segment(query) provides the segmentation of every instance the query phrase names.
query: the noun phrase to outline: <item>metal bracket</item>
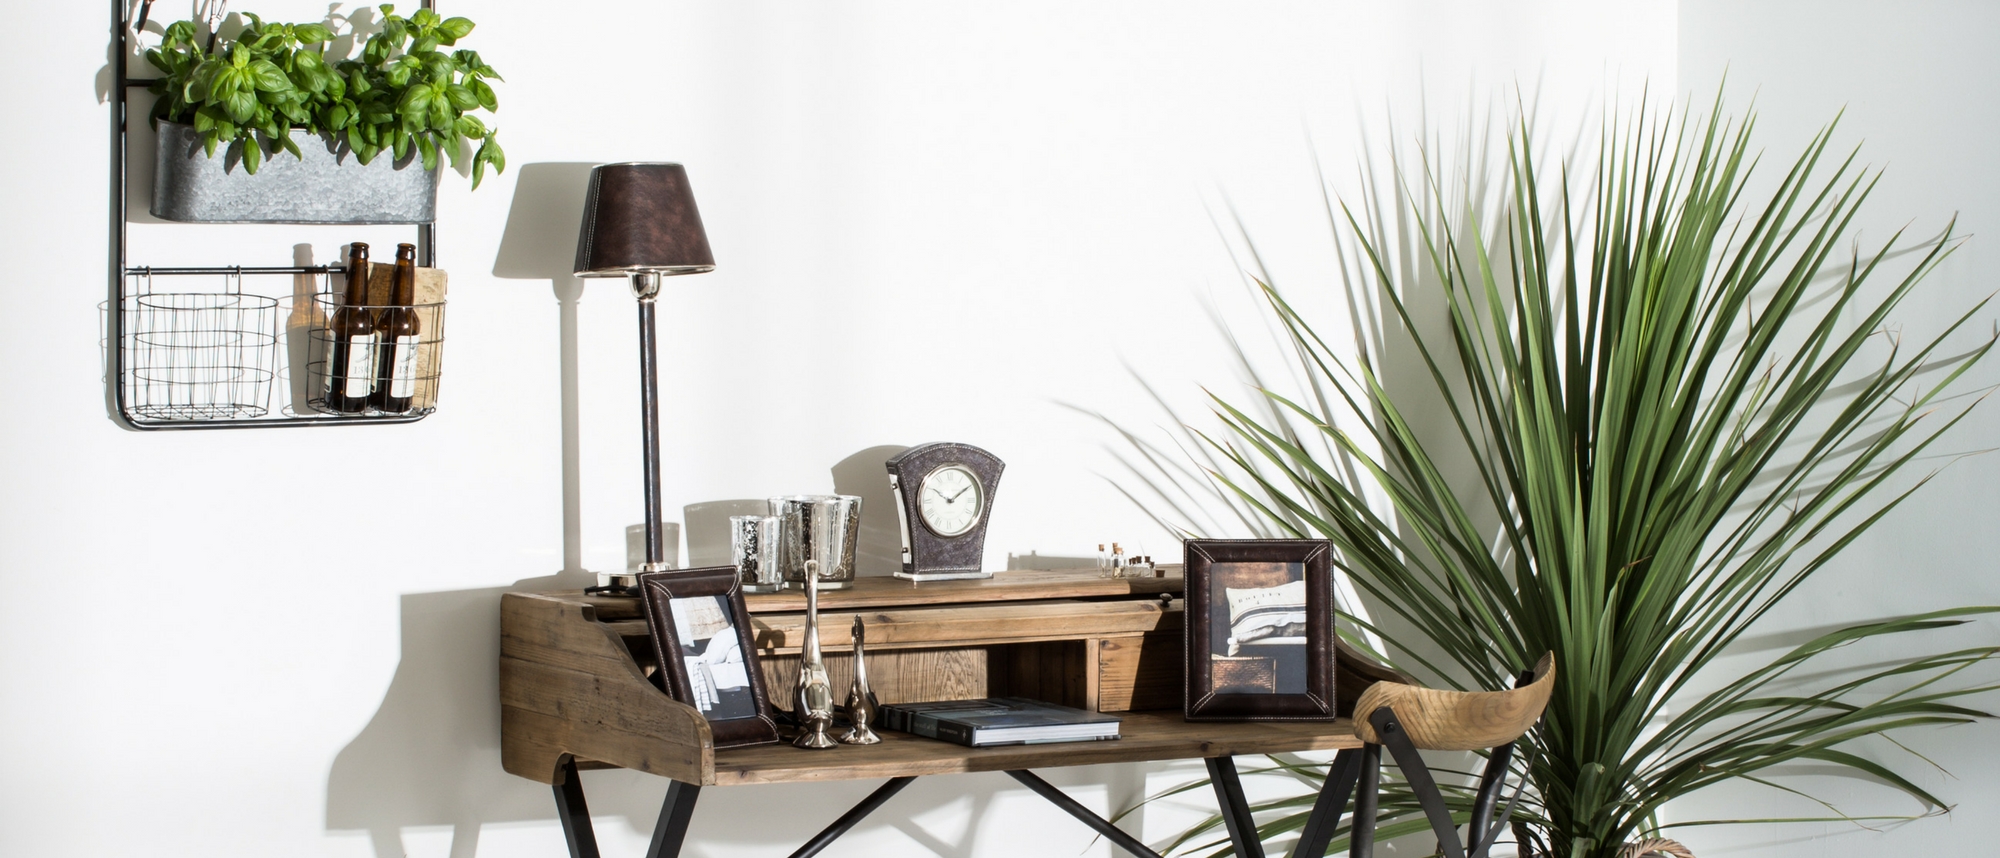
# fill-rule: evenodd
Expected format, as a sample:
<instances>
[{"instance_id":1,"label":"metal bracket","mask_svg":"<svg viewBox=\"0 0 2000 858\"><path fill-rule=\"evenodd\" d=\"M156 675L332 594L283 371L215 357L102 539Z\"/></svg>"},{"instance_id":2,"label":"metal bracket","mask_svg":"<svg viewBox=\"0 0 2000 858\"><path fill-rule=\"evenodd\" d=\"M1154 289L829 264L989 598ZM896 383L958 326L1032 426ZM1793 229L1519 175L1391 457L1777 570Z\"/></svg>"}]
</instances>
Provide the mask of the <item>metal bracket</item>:
<instances>
[{"instance_id":1,"label":"metal bracket","mask_svg":"<svg viewBox=\"0 0 2000 858\"><path fill-rule=\"evenodd\" d=\"M1289 858L1323 858L1328 848L1358 781L1362 766L1362 752L1356 749L1346 749L1337 753L1319 794Z\"/></svg>"},{"instance_id":2,"label":"metal bracket","mask_svg":"<svg viewBox=\"0 0 2000 858\"><path fill-rule=\"evenodd\" d=\"M1231 757L1206 758L1205 761L1226 827L1238 858L1264 858L1261 841L1242 789L1239 776Z\"/></svg>"},{"instance_id":3,"label":"metal bracket","mask_svg":"<svg viewBox=\"0 0 2000 858\"><path fill-rule=\"evenodd\" d=\"M1138 858L1162 858L1159 854L1131 835L1118 828L1114 824L1093 812L1028 770L1007 770L1006 774L1023 784L1058 808L1078 819L1109 840L1115 845Z\"/></svg>"}]
</instances>

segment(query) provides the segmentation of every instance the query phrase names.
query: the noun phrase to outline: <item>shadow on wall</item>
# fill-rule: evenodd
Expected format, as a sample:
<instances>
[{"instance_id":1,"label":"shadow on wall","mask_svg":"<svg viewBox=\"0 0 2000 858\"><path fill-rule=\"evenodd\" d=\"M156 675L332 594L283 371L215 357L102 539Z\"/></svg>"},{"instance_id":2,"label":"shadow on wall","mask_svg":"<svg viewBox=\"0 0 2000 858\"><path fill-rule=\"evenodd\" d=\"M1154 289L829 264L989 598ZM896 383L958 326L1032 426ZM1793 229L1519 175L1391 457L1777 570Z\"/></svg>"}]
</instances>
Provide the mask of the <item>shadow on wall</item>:
<instances>
[{"instance_id":1,"label":"shadow on wall","mask_svg":"<svg viewBox=\"0 0 2000 858\"><path fill-rule=\"evenodd\" d=\"M518 168L514 195L493 270L496 278L549 281L558 304L563 533L563 570L568 573L583 572L582 555L579 375L577 306L583 291L583 281L573 276L577 237L581 224L587 181L594 162L530 163Z\"/></svg>"},{"instance_id":2,"label":"shadow on wall","mask_svg":"<svg viewBox=\"0 0 2000 858\"><path fill-rule=\"evenodd\" d=\"M860 576L888 576L900 570L902 540L897 516L895 495L890 491L885 461L910 447L899 445L882 445L868 448L848 456L832 467L835 493L862 497L862 519L856 557L856 574Z\"/></svg>"},{"instance_id":3,"label":"shadow on wall","mask_svg":"<svg viewBox=\"0 0 2000 858\"><path fill-rule=\"evenodd\" d=\"M901 535L895 507L896 500L888 485L885 461L908 447L897 445L874 446L848 456L831 468L835 493L862 497L862 519L856 556L857 576L889 576L901 568ZM729 525L730 516L769 514L768 498L714 500L686 505L683 509L689 553L688 567L728 565L733 562Z\"/></svg>"}]
</instances>

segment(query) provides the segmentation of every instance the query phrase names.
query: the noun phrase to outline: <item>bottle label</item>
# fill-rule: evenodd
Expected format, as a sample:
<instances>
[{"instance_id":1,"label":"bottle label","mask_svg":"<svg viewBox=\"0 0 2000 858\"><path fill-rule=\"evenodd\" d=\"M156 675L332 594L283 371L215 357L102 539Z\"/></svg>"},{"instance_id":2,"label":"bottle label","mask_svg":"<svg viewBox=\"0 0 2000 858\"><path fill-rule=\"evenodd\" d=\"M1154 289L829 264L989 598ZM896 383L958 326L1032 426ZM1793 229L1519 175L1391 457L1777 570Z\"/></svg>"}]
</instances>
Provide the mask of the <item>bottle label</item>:
<instances>
[{"instance_id":1,"label":"bottle label","mask_svg":"<svg viewBox=\"0 0 2000 858\"><path fill-rule=\"evenodd\" d=\"M366 397L373 393L375 382L374 371L377 334L371 333L351 337L345 377L345 395L350 398Z\"/></svg>"},{"instance_id":2,"label":"bottle label","mask_svg":"<svg viewBox=\"0 0 2000 858\"><path fill-rule=\"evenodd\" d=\"M416 361L419 337L415 335L404 335L394 338L395 357L390 387L390 396L399 399L406 399L414 396Z\"/></svg>"}]
</instances>

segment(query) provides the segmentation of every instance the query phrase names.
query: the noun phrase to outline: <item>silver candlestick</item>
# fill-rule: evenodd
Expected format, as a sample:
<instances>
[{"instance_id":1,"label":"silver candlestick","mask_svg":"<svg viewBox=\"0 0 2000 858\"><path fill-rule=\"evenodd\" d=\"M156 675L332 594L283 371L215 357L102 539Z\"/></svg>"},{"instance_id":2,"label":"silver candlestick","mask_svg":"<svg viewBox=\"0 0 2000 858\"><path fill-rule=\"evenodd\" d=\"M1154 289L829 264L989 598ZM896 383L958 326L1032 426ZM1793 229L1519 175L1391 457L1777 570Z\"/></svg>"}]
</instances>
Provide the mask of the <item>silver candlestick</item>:
<instances>
[{"instance_id":1,"label":"silver candlestick","mask_svg":"<svg viewBox=\"0 0 2000 858\"><path fill-rule=\"evenodd\" d=\"M868 745L879 743L882 739L871 729L871 724L879 708L879 703L868 684L865 667L864 650L865 628L862 618L856 615L852 628L853 654L853 680L845 706L853 727L839 739L845 744Z\"/></svg>"},{"instance_id":2,"label":"silver candlestick","mask_svg":"<svg viewBox=\"0 0 2000 858\"><path fill-rule=\"evenodd\" d=\"M828 731L832 723L833 706L830 682L823 661L817 624L818 591L817 582L819 565L817 560L808 560L804 563L807 577L807 616L801 655L801 664L794 697L794 714L804 731L792 742L797 748L826 749L835 747L837 743Z\"/></svg>"}]
</instances>

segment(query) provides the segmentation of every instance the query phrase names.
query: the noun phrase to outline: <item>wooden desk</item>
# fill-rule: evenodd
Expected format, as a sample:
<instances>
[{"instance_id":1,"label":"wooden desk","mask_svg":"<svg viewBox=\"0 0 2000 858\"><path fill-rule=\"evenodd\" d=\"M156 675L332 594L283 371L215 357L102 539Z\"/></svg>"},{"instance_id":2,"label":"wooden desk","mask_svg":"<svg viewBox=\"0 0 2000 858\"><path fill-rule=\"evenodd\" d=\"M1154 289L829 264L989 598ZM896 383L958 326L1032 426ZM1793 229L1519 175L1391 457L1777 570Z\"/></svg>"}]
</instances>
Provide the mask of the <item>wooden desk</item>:
<instances>
[{"instance_id":1,"label":"wooden desk","mask_svg":"<svg viewBox=\"0 0 2000 858\"><path fill-rule=\"evenodd\" d=\"M502 602L501 706L503 766L511 773L554 786L573 858L596 858L577 769L623 767L673 779L648 858L675 856L701 786L888 778L890 782L799 851L800 858L814 854L917 776L1003 770L1136 855L1152 851L1028 773L1029 768L1205 758L1241 856L1262 855L1256 846L1233 766L1232 755L1359 748L1348 721L1190 724L1181 718L1180 578L1107 579L1082 571L1000 573L988 580L913 583L891 578L862 578L850 589L821 593L821 634L833 686L844 690L852 673L849 629L856 614L867 624L870 683L884 703L1016 695L1124 715L1120 740L976 749L884 731L884 743L809 752L786 744L715 750L705 721L693 707L674 701L648 682L654 658L636 599L584 595L579 591L504 594ZM800 592L747 596L757 651L772 701L788 700L797 669L804 600ZM1351 680L1340 683L1342 699L1352 700Z\"/></svg>"}]
</instances>

